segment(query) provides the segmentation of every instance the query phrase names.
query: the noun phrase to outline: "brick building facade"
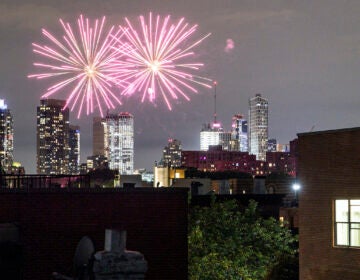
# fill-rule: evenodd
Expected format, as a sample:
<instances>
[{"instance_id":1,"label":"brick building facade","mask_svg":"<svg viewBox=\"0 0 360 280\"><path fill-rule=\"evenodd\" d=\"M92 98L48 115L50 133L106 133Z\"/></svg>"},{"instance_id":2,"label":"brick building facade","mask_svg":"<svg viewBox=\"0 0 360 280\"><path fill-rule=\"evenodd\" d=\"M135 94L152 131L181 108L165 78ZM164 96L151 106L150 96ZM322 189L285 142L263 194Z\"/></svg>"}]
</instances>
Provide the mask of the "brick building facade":
<instances>
[{"instance_id":1,"label":"brick building facade","mask_svg":"<svg viewBox=\"0 0 360 280\"><path fill-rule=\"evenodd\" d=\"M298 146L299 150L298 167L298 178L302 187L299 193L299 218L300 272L300 279L304 280L311 279L321 280L330 279L360 279L360 225L359 221L360 211L360 190L359 186L360 176L360 128L345 129L299 134Z\"/></svg>"},{"instance_id":2,"label":"brick building facade","mask_svg":"<svg viewBox=\"0 0 360 280\"><path fill-rule=\"evenodd\" d=\"M203 171L208 171L212 172L219 171L236 171L248 173L254 176L261 175L259 176L267 175L273 172L284 173L293 176L296 174L296 167L295 156L289 152L266 152L266 161L256 160L256 156L248 153L248 152L233 151L223 150L220 145L209 146L209 150L205 151L182 151L182 167L191 167Z\"/></svg>"}]
</instances>

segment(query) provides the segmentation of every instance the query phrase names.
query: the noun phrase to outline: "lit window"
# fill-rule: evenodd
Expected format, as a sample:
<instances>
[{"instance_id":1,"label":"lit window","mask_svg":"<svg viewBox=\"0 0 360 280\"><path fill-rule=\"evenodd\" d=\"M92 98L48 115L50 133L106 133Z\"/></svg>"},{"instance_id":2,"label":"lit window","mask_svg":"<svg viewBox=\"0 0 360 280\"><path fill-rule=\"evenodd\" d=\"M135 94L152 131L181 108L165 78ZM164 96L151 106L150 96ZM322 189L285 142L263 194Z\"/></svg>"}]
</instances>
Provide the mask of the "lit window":
<instances>
[{"instance_id":1,"label":"lit window","mask_svg":"<svg viewBox=\"0 0 360 280\"><path fill-rule=\"evenodd\" d=\"M335 200L335 218L334 231L335 235L334 245L337 246L360 247L360 200L345 200Z\"/></svg>"}]
</instances>

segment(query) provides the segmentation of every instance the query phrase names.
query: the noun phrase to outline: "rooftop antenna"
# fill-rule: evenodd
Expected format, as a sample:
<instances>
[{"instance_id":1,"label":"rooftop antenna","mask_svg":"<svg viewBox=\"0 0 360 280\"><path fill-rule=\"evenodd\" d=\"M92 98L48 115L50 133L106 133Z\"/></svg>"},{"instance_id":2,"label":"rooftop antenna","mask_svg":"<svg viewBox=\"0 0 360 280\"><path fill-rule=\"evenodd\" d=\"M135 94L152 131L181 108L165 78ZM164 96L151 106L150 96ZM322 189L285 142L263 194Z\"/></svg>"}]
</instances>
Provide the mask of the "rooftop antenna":
<instances>
[{"instance_id":1,"label":"rooftop antenna","mask_svg":"<svg viewBox=\"0 0 360 280\"><path fill-rule=\"evenodd\" d=\"M217 122L217 118L216 105L216 95L217 85L217 81L215 81L213 82L214 88L214 124L218 123Z\"/></svg>"}]
</instances>

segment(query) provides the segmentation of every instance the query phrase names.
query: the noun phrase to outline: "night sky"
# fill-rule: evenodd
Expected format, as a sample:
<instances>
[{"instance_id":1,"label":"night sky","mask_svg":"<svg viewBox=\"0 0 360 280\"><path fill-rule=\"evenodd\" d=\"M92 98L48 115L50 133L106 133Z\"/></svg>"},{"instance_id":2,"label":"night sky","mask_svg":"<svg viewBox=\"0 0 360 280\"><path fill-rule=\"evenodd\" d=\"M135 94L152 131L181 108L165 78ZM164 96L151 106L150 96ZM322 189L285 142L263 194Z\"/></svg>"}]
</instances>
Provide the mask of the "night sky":
<instances>
[{"instance_id":1,"label":"night sky","mask_svg":"<svg viewBox=\"0 0 360 280\"><path fill-rule=\"evenodd\" d=\"M359 100L360 74L360 1L332 0L274 1L238 0L230 1L222 0L150 1L108 0L64 1L2 0L0 4L0 98L4 98L14 117L15 136L15 160L23 163L28 174L36 171L36 107L44 90L51 84L50 80L37 81L28 79L26 75L34 73L33 62L38 61L37 56L33 53L31 43L47 43L41 33L43 27L59 37L63 35L58 18L74 23L80 14L92 18L106 16L108 25L123 25L125 16L136 23L138 15L146 15L151 11L162 16L170 14L173 22L185 16L187 22L199 25L195 38L212 33L196 50L196 60L205 63L199 74L218 81L217 94L218 119L222 122L225 130L229 130L232 116L236 113L248 114L248 99L258 93L269 99L269 137L278 139L278 143L286 143L295 138L297 133L310 131L314 125L314 131L359 126L360 120ZM185 150L199 150L199 133L203 123L212 121L213 109L213 90L199 88L199 95L190 94L191 102L181 99L173 103L173 110L169 111L160 101L157 105L139 102L138 98L126 99L116 112L127 111L135 116L135 168L146 168L151 170L155 160L159 160L169 137L180 139ZM78 120L74 112L71 116L71 123L81 126L81 162L85 162L87 156L92 154L92 117L97 115L84 116ZM235 47L226 50L227 43L232 41ZM57 94L54 98L63 99L65 95Z\"/></svg>"}]
</instances>

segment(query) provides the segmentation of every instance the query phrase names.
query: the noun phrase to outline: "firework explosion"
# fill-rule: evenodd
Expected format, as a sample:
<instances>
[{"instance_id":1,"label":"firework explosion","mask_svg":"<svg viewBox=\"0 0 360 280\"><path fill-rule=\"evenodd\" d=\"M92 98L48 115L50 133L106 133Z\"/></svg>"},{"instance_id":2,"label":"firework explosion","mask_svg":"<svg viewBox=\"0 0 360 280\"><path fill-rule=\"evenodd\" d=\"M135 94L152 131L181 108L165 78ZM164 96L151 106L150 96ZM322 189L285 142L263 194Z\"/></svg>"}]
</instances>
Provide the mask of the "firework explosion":
<instances>
[{"instance_id":1,"label":"firework explosion","mask_svg":"<svg viewBox=\"0 0 360 280\"><path fill-rule=\"evenodd\" d=\"M103 117L103 111L102 106L104 105L109 109L115 108L114 103L122 104L118 97L111 88L116 84L120 83L113 78L113 73L118 72L117 65L123 51L121 46L114 49L115 42L118 46L121 35L121 30L115 32L112 26L104 36L105 17L100 21L96 19L93 26L90 25L89 19L81 17L77 20L78 29L78 33L74 33L73 29L69 23L64 23L60 18L60 22L65 32L61 41L43 28L42 33L50 42L50 46L45 45L33 44L33 51L50 61L49 63L34 63L35 66L46 70L42 73L30 75L27 77L40 79L51 78L56 80L55 84L48 88L42 98L47 98L58 92L67 90L68 94L65 107L68 107L73 110L78 107L78 119L86 105L86 114L93 113L95 104Z\"/></svg>"},{"instance_id":2,"label":"firework explosion","mask_svg":"<svg viewBox=\"0 0 360 280\"><path fill-rule=\"evenodd\" d=\"M176 24L170 24L170 15L162 20L159 15L153 19L151 12L147 20L142 16L140 16L140 31L138 32L127 18L125 18L126 26L120 26L120 30L123 32L126 47L124 47L124 43L120 41L120 47L117 48L117 52L122 53L123 57L118 66L118 71L114 73L114 77L122 82L122 95L131 95L136 92L142 92L142 103L146 100L155 101L158 95L162 96L168 108L171 110L170 98L177 99L179 95L189 101L188 92L198 93L195 84L211 88L209 84L211 80L191 74L197 70L204 64L193 62L194 56L192 49L198 45L211 34L208 34L194 42L189 43L191 37L196 30L197 25L189 26L182 17Z\"/></svg>"}]
</instances>

